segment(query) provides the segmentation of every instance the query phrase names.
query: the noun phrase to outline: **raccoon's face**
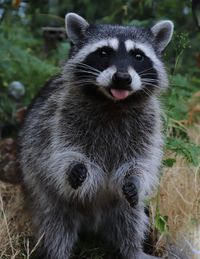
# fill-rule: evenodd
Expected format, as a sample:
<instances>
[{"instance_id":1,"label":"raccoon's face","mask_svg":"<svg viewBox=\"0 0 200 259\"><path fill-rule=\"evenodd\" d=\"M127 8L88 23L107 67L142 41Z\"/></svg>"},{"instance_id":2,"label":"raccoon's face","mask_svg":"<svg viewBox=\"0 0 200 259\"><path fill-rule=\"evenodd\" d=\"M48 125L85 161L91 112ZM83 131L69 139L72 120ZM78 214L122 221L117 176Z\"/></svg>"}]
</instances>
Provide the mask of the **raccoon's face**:
<instances>
[{"instance_id":1,"label":"raccoon's face","mask_svg":"<svg viewBox=\"0 0 200 259\"><path fill-rule=\"evenodd\" d=\"M163 64L160 59L161 54L171 39L173 30L173 23L170 21L163 21L158 23L149 29L139 28L131 26L123 26L103 25L91 26L81 17L72 13L66 14L66 22L67 34L73 45L71 57L66 66L64 73L67 71L71 72L70 80L76 85L82 88L87 87L94 88L101 92L107 97L116 101L123 100L139 92L148 96L166 87L168 83L166 73Z\"/></svg>"}]
</instances>

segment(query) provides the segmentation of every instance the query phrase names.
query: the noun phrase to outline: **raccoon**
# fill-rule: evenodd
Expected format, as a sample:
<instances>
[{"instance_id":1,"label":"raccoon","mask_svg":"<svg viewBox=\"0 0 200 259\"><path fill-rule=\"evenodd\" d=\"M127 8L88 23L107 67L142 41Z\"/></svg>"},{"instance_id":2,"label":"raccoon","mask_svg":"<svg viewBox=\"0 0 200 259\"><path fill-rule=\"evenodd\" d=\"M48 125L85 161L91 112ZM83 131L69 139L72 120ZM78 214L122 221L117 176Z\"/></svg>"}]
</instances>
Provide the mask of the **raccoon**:
<instances>
[{"instance_id":1,"label":"raccoon","mask_svg":"<svg viewBox=\"0 0 200 259\"><path fill-rule=\"evenodd\" d=\"M134 259L154 258L149 255L143 253L142 246L148 226L148 221L144 209L144 201L152 192L158 184L163 142L160 114L159 95L168 85L167 75L162 60L162 54L171 39L173 31L173 23L167 20L159 22L149 28L115 25L91 25L82 17L74 13L67 13L66 18L66 29L68 37L71 42L71 50L69 59L63 67L60 75L47 83L33 102L27 113L19 136L20 154L20 160L25 190L40 246L41 257L47 259L68 259L81 232L85 230L91 232L97 233L118 251L119 258Z\"/></svg>"}]
</instances>

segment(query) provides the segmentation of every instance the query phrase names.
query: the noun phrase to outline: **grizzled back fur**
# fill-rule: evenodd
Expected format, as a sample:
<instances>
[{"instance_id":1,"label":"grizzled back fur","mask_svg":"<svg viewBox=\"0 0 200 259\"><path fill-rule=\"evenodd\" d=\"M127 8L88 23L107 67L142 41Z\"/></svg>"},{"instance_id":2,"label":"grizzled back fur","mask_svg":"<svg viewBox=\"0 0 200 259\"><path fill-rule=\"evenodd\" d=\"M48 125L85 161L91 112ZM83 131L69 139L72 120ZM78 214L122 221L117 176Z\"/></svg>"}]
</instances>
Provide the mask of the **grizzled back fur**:
<instances>
[{"instance_id":1,"label":"grizzled back fur","mask_svg":"<svg viewBox=\"0 0 200 259\"><path fill-rule=\"evenodd\" d=\"M142 253L142 243L147 225L147 219L144 212L144 200L153 190L158 183L159 170L162 153L162 139L159 102L157 98L160 92L167 87L168 83L165 69L161 59L163 51L171 39L173 28L172 21L162 21L150 28L143 28L131 26L105 25L89 25L87 21L75 14L71 13L66 16L66 30L72 45L70 58L63 68L61 75L47 83L29 109L20 134L20 158L24 182L38 238L42 236L40 251L44 259L65 259L70 257L72 248L78 237L78 233L84 229L99 233L115 246L123 258L150 258Z\"/></svg>"}]
</instances>

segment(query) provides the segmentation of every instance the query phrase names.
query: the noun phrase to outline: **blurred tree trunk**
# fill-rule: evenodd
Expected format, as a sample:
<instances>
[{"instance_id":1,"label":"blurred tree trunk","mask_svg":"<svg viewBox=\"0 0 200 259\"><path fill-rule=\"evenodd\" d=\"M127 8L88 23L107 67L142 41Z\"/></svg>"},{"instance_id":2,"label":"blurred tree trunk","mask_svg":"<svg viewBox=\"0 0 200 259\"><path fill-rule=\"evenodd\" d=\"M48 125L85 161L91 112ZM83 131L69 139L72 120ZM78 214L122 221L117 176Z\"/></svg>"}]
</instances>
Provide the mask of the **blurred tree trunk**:
<instances>
[{"instance_id":1,"label":"blurred tree trunk","mask_svg":"<svg viewBox=\"0 0 200 259\"><path fill-rule=\"evenodd\" d=\"M58 0L48 0L49 7L54 6L58 4Z\"/></svg>"},{"instance_id":2,"label":"blurred tree trunk","mask_svg":"<svg viewBox=\"0 0 200 259\"><path fill-rule=\"evenodd\" d=\"M57 0L48 0L49 13L52 13L57 14L57 10L58 4L59 1Z\"/></svg>"}]
</instances>

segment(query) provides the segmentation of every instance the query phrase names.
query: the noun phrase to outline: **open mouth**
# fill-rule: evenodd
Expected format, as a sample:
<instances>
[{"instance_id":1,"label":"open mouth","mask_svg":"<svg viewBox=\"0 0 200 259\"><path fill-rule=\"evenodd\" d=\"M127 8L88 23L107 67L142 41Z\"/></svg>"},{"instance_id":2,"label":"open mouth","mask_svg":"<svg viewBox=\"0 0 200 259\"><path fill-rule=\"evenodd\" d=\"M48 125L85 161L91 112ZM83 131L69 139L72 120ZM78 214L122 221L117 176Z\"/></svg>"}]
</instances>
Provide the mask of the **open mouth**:
<instances>
[{"instance_id":1,"label":"open mouth","mask_svg":"<svg viewBox=\"0 0 200 259\"><path fill-rule=\"evenodd\" d=\"M129 90L117 89L111 88L110 91L111 95L117 100L123 100L127 98L129 96L130 92Z\"/></svg>"}]
</instances>

